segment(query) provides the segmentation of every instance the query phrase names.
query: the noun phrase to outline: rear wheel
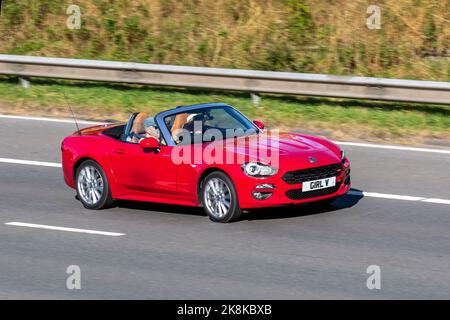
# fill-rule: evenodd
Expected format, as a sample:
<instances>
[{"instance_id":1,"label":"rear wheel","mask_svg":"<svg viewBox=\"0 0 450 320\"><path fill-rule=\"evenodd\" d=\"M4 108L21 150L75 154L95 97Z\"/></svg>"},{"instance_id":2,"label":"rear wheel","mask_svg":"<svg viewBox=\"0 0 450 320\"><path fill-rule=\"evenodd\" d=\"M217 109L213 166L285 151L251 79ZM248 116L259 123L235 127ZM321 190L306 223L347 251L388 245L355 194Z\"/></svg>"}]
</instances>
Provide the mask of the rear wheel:
<instances>
[{"instance_id":1,"label":"rear wheel","mask_svg":"<svg viewBox=\"0 0 450 320\"><path fill-rule=\"evenodd\" d=\"M202 202L205 210L211 220L215 222L228 222L239 219L242 215L242 211L238 203L237 193L231 179L223 172L218 171L210 174L206 177L202 185Z\"/></svg>"},{"instance_id":2,"label":"rear wheel","mask_svg":"<svg viewBox=\"0 0 450 320\"><path fill-rule=\"evenodd\" d=\"M76 188L78 199L81 201L85 208L96 210L110 207L113 203L113 201L106 175L98 163L92 160L87 160L80 165L76 172Z\"/></svg>"}]
</instances>

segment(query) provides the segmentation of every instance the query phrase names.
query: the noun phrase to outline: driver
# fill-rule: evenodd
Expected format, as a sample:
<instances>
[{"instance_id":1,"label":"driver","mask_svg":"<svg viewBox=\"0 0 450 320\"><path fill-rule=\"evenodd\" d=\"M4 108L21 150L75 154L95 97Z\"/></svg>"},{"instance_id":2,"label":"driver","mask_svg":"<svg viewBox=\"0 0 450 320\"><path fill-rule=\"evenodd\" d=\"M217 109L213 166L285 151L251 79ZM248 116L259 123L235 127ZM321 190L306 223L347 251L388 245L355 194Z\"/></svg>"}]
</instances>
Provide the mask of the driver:
<instances>
[{"instance_id":1,"label":"driver","mask_svg":"<svg viewBox=\"0 0 450 320\"><path fill-rule=\"evenodd\" d=\"M192 114L185 113L176 115L174 123L171 128L172 136L176 144L180 144L183 140L183 136L187 134L187 135L191 134L200 135L202 134L202 130L204 118L204 115L200 113L199 114L195 113Z\"/></svg>"},{"instance_id":2,"label":"driver","mask_svg":"<svg viewBox=\"0 0 450 320\"><path fill-rule=\"evenodd\" d=\"M201 134L204 120L204 114L200 113L198 114L192 114L188 116L186 124L183 125L183 129L184 129L195 134ZM194 123L199 122L201 123L197 123L197 127ZM193 132L196 128L197 130L197 131ZM198 130L199 129L198 127L200 127L200 130Z\"/></svg>"}]
</instances>

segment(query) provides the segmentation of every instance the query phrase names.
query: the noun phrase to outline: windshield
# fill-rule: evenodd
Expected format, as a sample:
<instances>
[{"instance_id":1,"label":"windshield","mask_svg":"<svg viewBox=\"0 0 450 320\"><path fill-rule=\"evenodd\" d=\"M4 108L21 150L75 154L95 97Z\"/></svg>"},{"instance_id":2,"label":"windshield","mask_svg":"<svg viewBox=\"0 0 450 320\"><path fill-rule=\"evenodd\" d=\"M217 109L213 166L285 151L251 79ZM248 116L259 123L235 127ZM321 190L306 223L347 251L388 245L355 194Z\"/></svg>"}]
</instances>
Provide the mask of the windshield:
<instances>
[{"instance_id":1,"label":"windshield","mask_svg":"<svg viewBox=\"0 0 450 320\"><path fill-rule=\"evenodd\" d=\"M257 133L257 129L254 124L237 111L230 107L215 107L211 108L199 109L168 116L164 120L176 144L189 144L193 143L211 141L237 137Z\"/></svg>"}]
</instances>

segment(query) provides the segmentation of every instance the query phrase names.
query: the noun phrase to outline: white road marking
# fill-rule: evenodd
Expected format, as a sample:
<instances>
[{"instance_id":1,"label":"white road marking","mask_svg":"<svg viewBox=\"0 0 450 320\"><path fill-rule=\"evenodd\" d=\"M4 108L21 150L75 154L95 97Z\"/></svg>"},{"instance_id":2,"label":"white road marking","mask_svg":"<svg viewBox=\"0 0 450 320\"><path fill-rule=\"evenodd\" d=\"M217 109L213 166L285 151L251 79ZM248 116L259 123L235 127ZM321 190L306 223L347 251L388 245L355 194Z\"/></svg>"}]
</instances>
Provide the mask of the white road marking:
<instances>
[{"instance_id":1,"label":"white road marking","mask_svg":"<svg viewBox=\"0 0 450 320\"><path fill-rule=\"evenodd\" d=\"M351 190L348 193L348 195L360 196L387 199L406 201L415 201L431 203L438 204L445 204L450 205L450 200L445 199L433 198L429 198L414 196L401 195L387 194L370 192Z\"/></svg>"},{"instance_id":2,"label":"white road marking","mask_svg":"<svg viewBox=\"0 0 450 320\"><path fill-rule=\"evenodd\" d=\"M51 118L41 117L31 117L25 116L5 115L0 115L0 119L4 118L5 119L25 120L38 121L54 122L63 123L69 123L74 124L74 120L72 119ZM102 124L106 124L102 122L90 121L82 120L78 120L76 121L80 124L95 125Z\"/></svg>"},{"instance_id":3,"label":"white road marking","mask_svg":"<svg viewBox=\"0 0 450 320\"><path fill-rule=\"evenodd\" d=\"M366 143L346 142L338 141L334 141L336 144L346 146L350 146L363 147L370 148L387 149L394 150L407 151L420 152L431 153L450 154L450 150L438 149L427 148L409 147L403 146L385 145Z\"/></svg>"},{"instance_id":4,"label":"white road marking","mask_svg":"<svg viewBox=\"0 0 450 320\"><path fill-rule=\"evenodd\" d=\"M450 200L445 199L433 198L428 198L415 196L401 195L389 194L370 192L364 192L352 190L347 193L350 195L369 197L385 199L399 200L406 201L418 201L437 204L443 204L450 205ZM21 160L0 158L0 163L8 163L30 165L38 166L57 167L61 167L61 163L55 163L36 161Z\"/></svg>"},{"instance_id":5,"label":"white road marking","mask_svg":"<svg viewBox=\"0 0 450 320\"><path fill-rule=\"evenodd\" d=\"M431 198L422 200L421 201L425 202L441 204L446 204L450 205L450 200L434 198Z\"/></svg>"},{"instance_id":6,"label":"white road marking","mask_svg":"<svg viewBox=\"0 0 450 320\"><path fill-rule=\"evenodd\" d=\"M84 229L70 228L54 226L46 225L34 224L18 222L7 222L9 223L5 223L5 225L14 226L44 229L62 231L81 233L94 234L98 235L113 236L117 237L118 236L124 236L125 234L123 233L109 232L93 230Z\"/></svg>"},{"instance_id":7,"label":"white road marking","mask_svg":"<svg viewBox=\"0 0 450 320\"><path fill-rule=\"evenodd\" d=\"M357 195L361 195L361 194L367 197L370 197L388 199L400 200L409 201L419 201L424 199L426 198L420 197L401 195L388 194L369 192L360 192L356 191L356 192L352 190L351 193Z\"/></svg>"},{"instance_id":8,"label":"white road marking","mask_svg":"<svg viewBox=\"0 0 450 320\"><path fill-rule=\"evenodd\" d=\"M450 205L450 200L445 199L433 198L429 198L416 196L400 195L379 193L373 192L369 192L352 190L347 193L350 195L369 197L387 199L407 201L418 201L437 204L445 204ZM59 163L45 162L39 161L21 160L4 158L0 158L0 163L5 163L18 164L38 166L53 167L61 168L63 166Z\"/></svg>"},{"instance_id":9,"label":"white road marking","mask_svg":"<svg viewBox=\"0 0 450 320\"><path fill-rule=\"evenodd\" d=\"M25 165L41 166L50 167L56 167L61 168L63 164L59 163L46 162L40 161L23 160L4 158L0 158L0 163L20 164Z\"/></svg>"}]
</instances>

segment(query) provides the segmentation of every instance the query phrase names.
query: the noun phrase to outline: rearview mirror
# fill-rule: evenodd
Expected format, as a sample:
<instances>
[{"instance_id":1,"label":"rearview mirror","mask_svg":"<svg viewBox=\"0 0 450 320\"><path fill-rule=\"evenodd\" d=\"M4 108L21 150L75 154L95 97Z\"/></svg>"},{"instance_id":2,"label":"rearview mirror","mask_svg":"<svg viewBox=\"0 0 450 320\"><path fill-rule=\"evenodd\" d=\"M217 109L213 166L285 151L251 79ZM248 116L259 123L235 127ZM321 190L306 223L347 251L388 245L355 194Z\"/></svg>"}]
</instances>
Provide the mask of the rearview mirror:
<instances>
[{"instance_id":1,"label":"rearview mirror","mask_svg":"<svg viewBox=\"0 0 450 320\"><path fill-rule=\"evenodd\" d=\"M264 124L260 121L256 120L253 121L253 122L259 129L263 130L265 128Z\"/></svg>"},{"instance_id":2,"label":"rearview mirror","mask_svg":"<svg viewBox=\"0 0 450 320\"><path fill-rule=\"evenodd\" d=\"M153 137L148 137L150 138L145 138L140 141L139 144L143 150L152 150L159 149L160 145L158 140Z\"/></svg>"}]
</instances>

